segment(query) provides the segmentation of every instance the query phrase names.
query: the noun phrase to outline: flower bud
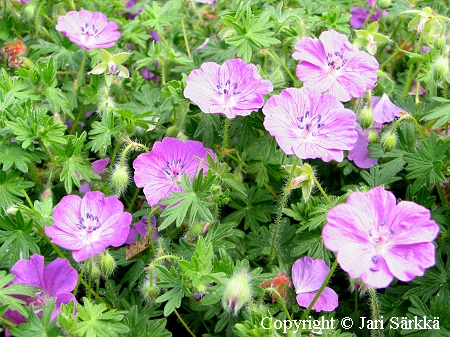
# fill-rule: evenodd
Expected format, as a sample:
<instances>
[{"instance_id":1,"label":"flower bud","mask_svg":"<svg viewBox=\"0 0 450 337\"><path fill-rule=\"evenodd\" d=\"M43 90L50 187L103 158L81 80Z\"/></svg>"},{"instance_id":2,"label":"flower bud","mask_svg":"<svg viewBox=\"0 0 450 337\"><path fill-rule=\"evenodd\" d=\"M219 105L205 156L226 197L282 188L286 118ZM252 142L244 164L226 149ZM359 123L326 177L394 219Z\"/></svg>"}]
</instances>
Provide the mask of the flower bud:
<instances>
[{"instance_id":1,"label":"flower bud","mask_svg":"<svg viewBox=\"0 0 450 337\"><path fill-rule=\"evenodd\" d=\"M374 129L370 130L367 136L367 139L369 143L375 143L379 141L379 137L378 133L374 130L372 130Z\"/></svg>"},{"instance_id":2,"label":"flower bud","mask_svg":"<svg viewBox=\"0 0 450 337\"><path fill-rule=\"evenodd\" d=\"M448 74L449 70L448 63L448 55L446 54L441 56L431 65L431 70L433 78L436 81L441 81L445 79Z\"/></svg>"},{"instance_id":3,"label":"flower bud","mask_svg":"<svg viewBox=\"0 0 450 337\"><path fill-rule=\"evenodd\" d=\"M349 289L351 293L355 292L356 291L358 292L361 298L365 297L369 290L369 286L366 285L361 278L358 278L356 279L351 278L349 279L350 283Z\"/></svg>"},{"instance_id":4,"label":"flower bud","mask_svg":"<svg viewBox=\"0 0 450 337\"><path fill-rule=\"evenodd\" d=\"M294 189L301 188L303 197L305 201L309 199L312 189L314 186L314 169L308 164L304 164L304 165L296 167L294 173L293 178L290 185L290 189ZM292 169L292 165L285 165L283 168L290 174Z\"/></svg>"},{"instance_id":5,"label":"flower bud","mask_svg":"<svg viewBox=\"0 0 450 337\"><path fill-rule=\"evenodd\" d=\"M445 38L441 36L442 37L437 37L434 41L434 48L439 51L443 51L446 46L446 42Z\"/></svg>"},{"instance_id":6,"label":"flower bud","mask_svg":"<svg viewBox=\"0 0 450 337\"><path fill-rule=\"evenodd\" d=\"M358 121L362 128L365 129L366 129L372 125L374 119L372 109L370 108L365 108L363 109L362 109L358 117Z\"/></svg>"},{"instance_id":7,"label":"flower bud","mask_svg":"<svg viewBox=\"0 0 450 337\"><path fill-rule=\"evenodd\" d=\"M128 183L129 179L129 175L128 171L126 167L119 164L114 170L114 171L111 177L111 185L115 193L119 196L126 190Z\"/></svg>"},{"instance_id":8,"label":"flower bud","mask_svg":"<svg viewBox=\"0 0 450 337\"><path fill-rule=\"evenodd\" d=\"M109 253L106 249L100 256L99 259L99 263L98 261L100 271L103 277L106 278L110 276L116 268L116 264L114 259Z\"/></svg>"},{"instance_id":9,"label":"flower bud","mask_svg":"<svg viewBox=\"0 0 450 337\"><path fill-rule=\"evenodd\" d=\"M193 224L189 229L186 234L186 238L189 240L190 238L191 240L195 239L201 235L205 226L205 224L201 223L195 223L197 224Z\"/></svg>"},{"instance_id":10,"label":"flower bud","mask_svg":"<svg viewBox=\"0 0 450 337\"><path fill-rule=\"evenodd\" d=\"M389 7L390 7L391 3L391 0L379 0L378 3L378 4L381 9L385 9Z\"/></svg>"},{"instance_id":11,"label":"flower bud","mask_svg":"<svg viewBox=\"0 0 450 337\"><path fill-rule=\"evenodd\" d=\"M231 278L226 287L222 301L223 308L228 312L233 312L236 316L240 309L251 299L250 294L250 289L247 278L247 271L242 271L241 273L236 275Z\"/></svg>"},{"instance_id":12,"label":"flower bud","mask_svg":"<svg viewBox=\"0 0 450 337\"><path fill-rule=\"evenodd\" d=\"M177 137L178 133L178 127L177 127L173 125L174 126L169 127L166 131L166 136L171 137Z\"/></svg>"},{"instance_id":13,"label":"flower bud","mask_svg":"<svg viewBox=\"0 0 450 337\"><path fill-rule=\"evenodd\" d=\"M148 279L142 287L141 291L144 298L146 302L152 302L158 297L160 292L160 289L156 284L150 285Z\"/></svg>"},{"instance_id":14,"label":"flower bud","mask_svg":"<svg viewBox=\"0 0 450 337\"><path fill-rule=\"evenodd\" d=\"M397 140L395 135L389 132L385 134L384 134L381 140L381 144L385 151L387 152L391 151L395 148Z\"/></svg>"}]
</instances>

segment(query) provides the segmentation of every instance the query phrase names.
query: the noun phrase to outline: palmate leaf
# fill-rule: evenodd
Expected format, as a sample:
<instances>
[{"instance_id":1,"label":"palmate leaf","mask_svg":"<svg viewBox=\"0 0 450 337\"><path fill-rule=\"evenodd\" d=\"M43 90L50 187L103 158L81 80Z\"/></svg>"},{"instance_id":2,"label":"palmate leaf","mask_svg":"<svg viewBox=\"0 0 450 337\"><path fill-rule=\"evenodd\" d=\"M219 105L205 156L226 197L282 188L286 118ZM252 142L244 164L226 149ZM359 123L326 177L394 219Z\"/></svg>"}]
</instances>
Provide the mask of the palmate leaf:
<instances>
[{"instance_id":1,"label":"palmate leaf","mask_svg":"<svg viewBox=\"0 0 450 337\"><path fill-rule=\"evenodd\" d=\"M111 138L117 134L123 127L122 125L114 126L114 116L112 112L106 111L103 115L101 122L96 121L92 123L92 129L89 134L91 141L86 146L90 146L92 151L97 152L102 148L106 149L107 147L111 145Z\"/></svg>"},{"instance_id":2,"label":"palmate leaf","mask_svg":"<svg viewBox=\"0 0 450 337\"><path fill-rule=\"evenodd\" d=\"M416 179L412 187L413 193L417 192L424 183L427 182L431 184L445 182L445 177L443 172L446 168L444 166L445 161L448 157L449 140L444 141L442 140L438 140L435 133L431 133L426 141L422 140L419 145L415 148L414 153L404 155L403 158L407 163L406 170L410 172L406 177L408 179Z\"/></svg>"},{"instance_id":3,"label":"palmate leaf","mask_svg":"<svg viewBox=\"0 0 450 337\"><path fill-rule=\"evenodd\" d=\"M180 185L184 191L182 192L172 192L172 196L162 199L161 204L170 206L165 209L161 215L165 219L158 229L161 230L167 227L175 221L177 227L181 226L182 223L186 218L189 211L189 225L192 225L197 218L200 218L207 221L213 221L213 217L209 207L214 204L211 202L205 201L205 198L210 195L210 188L216 178L209 173L207 176L203 177L202 169L198 176L194 178L192 184L190 183L188 175L183 175Z\"/></svg>"},{"instance_id":4,"label":"palmate leaf","mask_svg":"<svg viewBox=\"0 0 450 337\"><path fill-rule=\"evenodd\" d=\"M0 164L3 164L2 170L5 171L9 170L13 165L22 172L27 173L28 171L28 167L27 163L35 162L40 163L45 157L42 152L34 151L35 152L25 150L16 143L10 143L9 145L0 145Z\"/></svg>"},{"instance_id":5,"label":"palmate leaf","mask_svg":"<svg viewBox=\"0 0 450 337\"><path fill-rule=\"evenodd\" d=\"M130 330L126 335L128 337L169 337L173 335L165 328L167 323L167 319L162 319L150 320L150 315L143 315L140 311L137 306L133 306L129 311L124 320L127 324Z\"/></svg>"},{"instance_id":6,"label":"palmate leaf","mask_svg":"<svg viewBox=\"0 0 450 337\"><path fill-rule=\"evenodd\" d=\"M3 305L7 305L10 309L18 311L24 316L28 316L24 301L14 296L21 295L28 297L34 297L38 288L30 286L26 286L22 284L18 284L10 285L12 280L16 277L12 274L7 274L5 270L0 270L0 301Z\"/></svg>"},{"instance_id":7,"label":"palmate leaf","mask_svg":"<svg viewBox=\"0 0 450 337\"><path fill-rule=\"evenodd\" d=\"M140 16L141 21L142 25L146 27L153 28L158 34L162 34L165 26L172 26L179 20L184 16L178 13L177 14L178 10L172 2L173 1L169 1L162 7L159 6L157 2L153 2L152 7L148 6Z\"/></svg>"},{"instance_id":8,"label":"palmate leaf","mask_svg":"<svg viewBox=\"0 0 450 337\"><path fill-rule=\"evenodd\" d=\"M6 208L14 204L22 204L20 197L26 197L23 190L31 188L34 184L28 181L24 181L23 178L19 177L20 172L14 171L7 173L0 170L0 207Z\"/></svg>"},{"instance_id":9,"label":"palmate leaf","mask_svg":"<svg viewBox=\"0 0 450 337\"><path fill-rule=\"evenodd\" d=\"M0 228L4 229L0 233L0 242L2 245L0 248L0 256L3 261L7 260L9 257L9 264L11 268L20 258L27 259L33 254L39 254L39 249L37 245L39 238L35 237L33 226L33 221L31 220L27 223L25 223L20 211L17 211L14 221L10 218L0 214Z\"/></svg>"},{"instance_id":10,"label":"palmate leaf","mask_svg":"<svg viewBox=\"0 0 450 337\"><path fill-rule=\"evenodd\" d=\"M61 328L57 326L57 320L50 321L52 314L56 307L55 302L56 298L52 298L48 303L44 304L44 309L40 317L37 316L32 304L28 305L27 314L28 318L26 323L18 325L17 327L11 328L10 327L9 331L13 336L22 337L27 337L31 336L36 337L55 337L60 336L61 332Z\"/></svg>"},{"instance_id":11,"label":"palmate leaf","mask_svg":"<svg viewBox=\"0 0 450 337\"><path fill-rule=\"evenodd\" d=\"M124 318L124 312L113 309L108 311L106 305L102 303L98 304L92 304L87 298L83 298L84 305L78 304L77 305L78 316L80 320L70 332L73 334L78 334L83 337L117 337L121 334L129 332L129 328L124 324L119 322Z\"/></svg>"}]
</instances>

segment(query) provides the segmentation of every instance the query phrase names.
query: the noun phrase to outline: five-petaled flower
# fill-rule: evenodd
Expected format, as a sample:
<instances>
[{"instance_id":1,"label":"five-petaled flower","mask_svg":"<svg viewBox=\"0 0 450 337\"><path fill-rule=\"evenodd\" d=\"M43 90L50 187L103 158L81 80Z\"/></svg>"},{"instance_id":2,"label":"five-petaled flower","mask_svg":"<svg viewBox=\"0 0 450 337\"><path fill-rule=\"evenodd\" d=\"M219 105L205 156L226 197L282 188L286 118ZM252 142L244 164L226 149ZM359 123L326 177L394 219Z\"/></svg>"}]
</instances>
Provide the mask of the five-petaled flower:
<instances>
[{"instance_id":1,"label":"five-petaled flower","mask_svg":"<svg viewBox=\"0 0 450 337\"><path fill-rule=\"evenodd\" d=\"M433 241L439 233L439 226L430 217L430 211L422 206L410 201L402 201L397 204L394 194L377 186L366 193L354 192L349 196L346 203L336 206L327 213L327 221L322 234L325 246L332 251L337 253L337 258L342 269L347 272L353 278L361 278L365 284L375 288L386 288L395 277L402 281L410 281L416 276L422 276L425 269L435 265L435 247Z\"/></svg>"},{"instance_id":2,"label":"five-petaled flower","mask_svg":"<svg viewBox=\"0 0 450 337\"><path fill-rule=\"evenodd\" d=\"M278 95L272 96L266 103L263 109L265 115L264 126L275 139L283 151L287 154L294 154L302 159L320 158L327 162L334 160L343 161L343 150L348 150L352 148L357 139L357 134L355 130L356 117L353 111L345 108L334 95L327 93L323 94L318 90L306 88L289 88L284 90Z\"/></svg>"},{"instance_id":3,"label":"five-petaled flower","mask_svg":"<svg viewBox=\"0 0 450 337\"><path fill-rule=\"evenodd\" d=\"M249 115L254 111L260 110L264 103L264 95L270 93L273 89L272 83L268 80L263 80L259 74L256 66L252 64L247 64L243 59L232 59L227 61L221 66L216 63L210 62L203 63L200 69L193 70L186 80L186 87L184 91L184 96L192 100L205 113L211 113L215 114L222 113L228 118L232 118Z\"/></svg>"},{"instance_id":4,"label":"five-petaled flower","mask_svg":"<svg viewBox=\"0 0 450 337\"><path fill-rule=\"evenodd\" d=\"M323 260L319 259L313 260L311 257L307 256L296 261L292 267L292 279L295 289L297 295L296 298L298 304L303 307L309 307L312 301L321 287L327 276L330 271L330 269ZM329 287L325 287L312 308L315 311L325 311L329 312L334 310L338 305L338 297L335 291Z\"/></svg>"},{"instance_id":5,"label":"five-petaled flower","mask_svg":"<svg viewBox=\"0 0 450 337\"><path fill-rule=\"evenodd\" d=\"M210 149L204 148L202 143L197 141L190 141L184 142L178 139L170 137L166 137L160 142L156 142L150 152L141 154L134 160L133 167L135 170L134 180L137 187L144 188L144 193L150 206L157 205L160 200L170 195L170 191L184 191L178 184L184 173L192 177L203 168L205 176L208 170L206 155L207 151L214 157L213 153ZM203 160L201 162L197 158Z\"/></svg>"},{"instance_id":6,"label":"five-petaled flower","mask_svg":"<svg viewBox=\"0 0 450 337\"><path fill-rule=\"evenodd\" d=\"M33 308L37 315L42 314L43 306L54 297L56 306L52 314L51 321L60 313L60 304L68 304L71 300L76 303L76 299L71 293L74 289L77 283L78 275L75 269L70 266L70 262L64 259L58 258L44 267L44 257L36 254L31 256L29 260L22 259L16 262L11 269L11 273L17 276L12 280L12 284L23 284L29 286L34 286L41 289L35 293L35 298L29 297L18 296L24 299L27 304L32 304ZM5 316L9 318L15 323L21 323L25 321L18 312L10 310L6 312Z\"/></svg>"},{"instance_id":7,"label":"five-petaled flower","mask_svg":"<svg viewBox=\"0 0 450 337\"><path fill-rule=\"evenodd\" d=\"M68 250L73 250L73 259L78 262L85 260L93 255L101 253L109 246L119 247L125 243L130 229L129 227L132 220L131 214L127 212L123 212L124 207L120 200L113 196L105 198L104 194L98 191L87 192L82 199L75 195L69 195L62 198L60 202L55 208L53 215L54 221L54 225L45 227L45 232L52 240L52 242Z\"/></svg>"},{"instance_id":8,"label":"five-petaled flower","mask_svg":"<svg viewBox=\"0 0 450 337\"><path fill-rule=\"evenodd\" d=\"M108 48L115 45L115 41L120 38L120 32L117 31L118 25L114 22L108 21L106 16L100 12L92 12L88 10L83 10L79 11L69 11L66 15L58 17L58 21L55 28L67 37L74 43L82 47L86 50L101 48Z\"/></svg>"},{"instance_id":9,"label":"five-petaled flower","mask_svg":"<svg viewBox=\"0 0 450 337\"><path fill-rule=\"evenodd\" d=\"M305 87L329 92L334 95L341 101L348 101L353 97L355 98L363 96L366 90L372 89L375 85L377 80L377 70L379 66L378 62L374 57L363 51L360 51L351 44L346 36L332 30L323 32L320 36L318 40L309 37L302 40L295 45L295 51L292 58L302 61L297 66L296 73L299 79L303 81Z\"/></svg>"}]
</instances>

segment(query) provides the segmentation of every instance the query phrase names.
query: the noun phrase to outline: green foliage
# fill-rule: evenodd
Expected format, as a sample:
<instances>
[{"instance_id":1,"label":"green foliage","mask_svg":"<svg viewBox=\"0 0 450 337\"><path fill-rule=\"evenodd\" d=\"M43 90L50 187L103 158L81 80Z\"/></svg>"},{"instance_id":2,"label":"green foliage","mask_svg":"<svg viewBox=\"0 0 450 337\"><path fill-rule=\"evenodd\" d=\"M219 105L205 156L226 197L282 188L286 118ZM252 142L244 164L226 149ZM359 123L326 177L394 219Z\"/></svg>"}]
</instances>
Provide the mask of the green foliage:
<instances>
[{"instance_id":1,"label":"green foliage","mask_svg":"<svg viewBox=\"0 0 450 337\"><path fill-rule=\"evenodd\" d=\"M216 178L209 173L204 177L202 169L199 174L194 178L192 184L190 183L188 174L183 176L180 182L180 187L185 191L181 192L172 192L172 196L162 199L161 203L168 206L160 216L165 217L163 222L159 227L159 231L167 227L175 221L177 227L179 227L187 217L189 211L188 223L190 227L194 222L198 218L211 222L213 218L212 214L209 208L213 203L205 200L210 194L210 188Z\"/></svg>"},{"instance_id":2,"label":"green foliage","mask_svg":"<svg viewBox=\"0 0 450 337\"><path fill-rule=\"evenodd\" d=\"M8 173L0 171L0 208L6 208L15 204L20 204L23 202L19 197L25 197L25 193L24 190L31 188L34 184L28 181L24 181L23 179L17 171L13 171Z\"/></svg>"},{"instance_id":3,"label":"green foliage","mask_svg":"<svg viewBox=\"0 0 450 337\"><path fill-rule=\"evenodd\" d=\"M35 297L35 292L39 288L28 286L21 284L11 284L11 282L16 276L12 274L7 274L5 270L0 270L0 302L3 306L5 305L11 309L18 311L27 318L28 316L28 312L25 306L25 301L16 297L18 295L29 297Z\"/></svg>"},{"instance_id":4,"label":"green foliage","mask_svg":"<svg viewBox=\"0 0 450 337\"><path fill-rule=\"evenodd\" d=\"M0 242L2 245L0 249L0 256L3 261L9 261L9 266L12 267L19 259L29 259L30 255L35 254L39 254L39 249L37 244L40 240L35 235L33 228L33 221L31 220L26 223L25 222L20 211L17 211L14 221L9 217L0 214L0 227L4 230L0 232Z\"/></svg>"},{"instance_id":5,"label":"green foliage","mask_svg":"<svg viewBox=\"0 0 450 337\"><path fill-rule=\"evenodd\" d=\"M25 150L16 143L11 143L7 145L0 145L0 163L3 164L2 170L5 171L9 170L13 165L19 170L24 173L28 173L28 163L36 162L41 164L41 160L45 158L42 153L38 152L33 152Z\"/></svg>"},{"instance_id":6,"label":"green foliage","mask_svg":"<svg viewBox=\"0 0 450 337\"><path fill-rule=\"evenodd\" d=\"M228 34L231 29L234 32L235 36L229 37L225 37L225 41L229 44L236 47L238 56L249 63L253 52L263 47L268 47L280 43L280 41L272 36L275 34L271 30L274 24L269 22L271 13L265 10L258 18L253 14L250 5L246 5L244 8L237 12L237 16L234 17L226 15L221 18L222 22L228 27L226 34ZM219 34L225 34L222 30ZM239 23L240 19L242 19L242 23Z\"/></svg>"},{"instance_id":7,"label":"green foliage","mask_svg":"<svg viewBox=\"0 0 450 337\"><path fill-rule=\"evenodd\" d=\"M106 305L102 303L98 304L92 304L87 298L83 298L84 305L77 304L78 317L80 320L69 332L73 334L78 334L83 337L117 337L124 333L128 333L130 329L124 324L120 322L124 317L124 312L113 309L107 311Z\"/></svg>"},{"instance_id":8,"label":"green foliage","mask_svg":"<svg viewBox=\"0 0 450 337\"><path fill-rule=\"evenodd\" d=\"M122 125L115 126L114 116L112 112L108 111L105 111L102 117L102 121L100 122L96 121L92 123L92 129L89 134L91 140L86 146L90 146L92 151L97 152L101 149L106 150L111 144L111 138L117 135L118 133L123 127Z\"/></svg>"},{"instance_id":9,"label":"green foliage","mask_svg":"<svg viewBox=\"0 0 450 337\"><path fill-rule=\"evenodd\" d=\"M22 337L36 336L37 337L55 337L60 336L61 332L61 328L57 326L57 321L55 320L51 321L51 317L56 307L55 303L55 299L52 299L44 305L42 315L39 316L38 317L32 304L28 305L27 316L27 322L19 325L16 327L10 327L9 331L13 336Z\"/></svg>"}]
</instances>

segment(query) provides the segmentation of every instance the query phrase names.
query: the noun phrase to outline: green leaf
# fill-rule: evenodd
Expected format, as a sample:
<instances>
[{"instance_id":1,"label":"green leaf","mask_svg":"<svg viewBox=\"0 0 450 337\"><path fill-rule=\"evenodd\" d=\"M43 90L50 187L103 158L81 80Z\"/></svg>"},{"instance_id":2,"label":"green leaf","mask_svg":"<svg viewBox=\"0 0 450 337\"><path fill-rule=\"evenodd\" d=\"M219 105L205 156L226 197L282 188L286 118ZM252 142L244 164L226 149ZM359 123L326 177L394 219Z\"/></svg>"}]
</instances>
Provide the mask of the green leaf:
<instances>
[{"instance_id":1,"label":"green leaf","mask_svg":"<svg viewBox=\"0 0 450 337\"><path fill-rule=\"evenodd\" d=\"M92 129L89 134L91 141L86 146L90 146L92 151L97 152L103 148L105 151L111 144L111 138L116 135L117 135L120 130L123 129L123 125L114 126L114 114L110 111L105 111L103 115L101 123L97 121L92 123Z\"/></svg>"},{"instance_id":2,"label":"green leaf","mask_svg":"<svg viewBox=\"0 0 450 337\"><path fill-rule=\"evenodd\" d=\"M30 286L26 286L22 284L11 284L12 281L16 276L12 274L7 274L5 270L0 270L0 302L4 305L8 305L8 309L19 311L23 316L28 316L26 308L25 303L22 299L17 298L17 295L20 295L28 297L35 297L35 292L38 291L38 288Z\"/></svg>"},{"instance_id":3,"label":"green leaf","mask_svg":"<svg viewBox=\"0 0 450 337\"><path fill-rule=\"evenodd\" d=\"M448 157L448 149L450 140L438 140L435 133L431 133L426 141L421 140L418 146L414 149L414 153L404 155L403 158L407 163L406 170L410 172L406 176L407 179L416 179L413 190L416 191L426 182L431 184L445 182L445 177L442 171L445 171L444 162Z\"/></svg>"},{"instance_id":4,"label":"green leaf","mask_svg":"<svg viewBox=\"0 0 450 337\"><path fill-rule=\"evenodd\" d=\"M22 172L27 173L28 171L28 167L27 163L36 162L41 164L41 159L46 158L43 154L37 151L27 151L23 149L18 144L14 143L10 143L6 145L0 145L0 164L3 164L2 170L5 171L9 170L13 165Z\"/></svg>"},{"instance_id":5,"label":"green leaf","mask_svg":"<svg viewBox=\"0 0 450 337\"><path fill-rule=\"evenodd\" d=\"M360 173L361 177L367 182L368 186L372 188L374 187L383 185L384 187L388 188L391 183L398 181L402 179L401 177L397 177L396 174L400 172L403 168L405 161L401 158L397 158L385 164L380 165L376 164L372 166L368 172L365 170L361 170Z\"/></svg>"},{"instance_id":6,"label":"green leaf","mask_svg":"<svg viewBox=\"0 0 450 337\"><path fill-rule=\"evenodd\" d=\"M31 336L36 337L56 337L60 336L61 332L61 328L57 326L57 320L50 321L52 314L56 307L55 302L56 298L52 298L49 302L45 303L42 314L40 317L37 316L32 304L28 305L27 322L16 327L10 327L9 331L13 336L22 337L27 337Z\"/></svg>"},{"instance_id":7,"label":"green leaf","mask_svg":"<svg viewBox=\"0 0 450 337\"><path fill-rule=\"evenodd\" d=\"M98 304L92 304L87 298L83 298L84 305L77 304L78 317L81 319L69 333L78 334L83 337L117 337L124 333L128 333L130 329L124 324L119 322L123 319L124 312L115 309L107 311L106 305L102 303Z\"/></svg>"},{"instance_id":8,"label":"green leaf","mask_svg":"<svg viewBox=\"0 0 450 337\"><path fill-rule=\"evenodd\" d=\"M34 184L28 181L24 181L23 178L19 177L20 172L14 171L7 173L0 171L0 207L6 208L12 205L17 204L22 204L23 202L19 197L25 197L24 190L31 188Z\"/></svg>"},{"instance_id":9,"label":"green leaf","mask_svg":"<svg viewBox=\"0 0 450 337\"><path fill-rule=\"evenodd\" d=\"M4 230L0 232L0 242L2 245L0 248L0 256L3 261L9 260L9 264L11 268L19 259L28 259L33 254L39 254L40 252L37 244L40 240L36 236L33 229L33 220L31 220L27 223L25 223L20 211L17 211L14 221L9 217L0 214L0 227Z\"/></svg>"}]
</instances>

